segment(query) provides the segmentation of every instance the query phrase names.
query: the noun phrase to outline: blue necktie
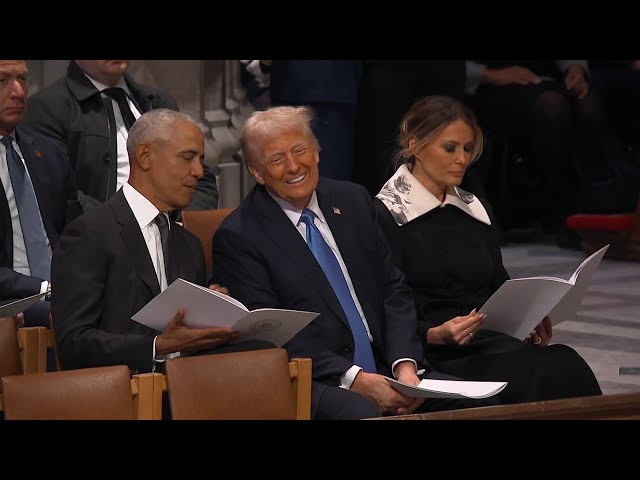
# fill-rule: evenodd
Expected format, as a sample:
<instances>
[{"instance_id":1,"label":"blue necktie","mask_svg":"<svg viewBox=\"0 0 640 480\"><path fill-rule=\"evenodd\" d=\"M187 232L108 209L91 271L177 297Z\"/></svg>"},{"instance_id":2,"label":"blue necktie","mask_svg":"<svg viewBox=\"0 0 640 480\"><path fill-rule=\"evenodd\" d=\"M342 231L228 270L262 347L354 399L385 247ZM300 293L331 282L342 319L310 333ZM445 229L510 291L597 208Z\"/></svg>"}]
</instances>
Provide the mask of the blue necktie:
<instances>
[{"instance_id":1,"label":"blue necktie","mask_svg":"<svg viewBox=\"0 0 640 480\"><path fill-rule=\"evenodd\" d=\"M0 141L5 145L7 164L17 207L25 244L28 262L32 276L50 281L50 268L51 260L46 241L46 234L42 222L33 186L21 159L13 147L11 137L5 135Z\"/></svg>"},{"instance_id":2,"label":"blue necktie","mask_svg":"<svg viewBox=\"0 0 640 480\"><path fill-rule=\"evenodd\" d=\"M355 343L354 364L361 366L365 372L376 373L377 371L371 345L362 319L356 307L345 278L335 255L314 223L315 215L310 209L304 209L300 219L306 226L306 234L307 244L324 272L336 295L348 320Z\"/></svg>"}]
</instances>

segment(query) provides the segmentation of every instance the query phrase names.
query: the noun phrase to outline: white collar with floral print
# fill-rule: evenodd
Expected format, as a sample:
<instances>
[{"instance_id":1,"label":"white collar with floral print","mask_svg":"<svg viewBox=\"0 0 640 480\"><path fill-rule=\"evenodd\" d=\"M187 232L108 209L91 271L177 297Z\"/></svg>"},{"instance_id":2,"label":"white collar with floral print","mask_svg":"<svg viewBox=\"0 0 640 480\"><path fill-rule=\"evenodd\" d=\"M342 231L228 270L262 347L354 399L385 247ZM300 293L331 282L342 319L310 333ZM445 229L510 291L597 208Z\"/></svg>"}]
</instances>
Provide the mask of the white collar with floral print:
<instances>
[{"instance_id":1,"label":"white collar with floral print","mask_svg":"<svg viewBox=\"0 0 640 480\"><path fill-rule=\"evenodd\" d=\"M443 207L447 205L455 206L480 222L491 225L488 214L481 202L472 194L454 186L447 188L445 199L442 203L412 175L408 164L403 164L385 184L376 196L389 210L398 225L402 226L421 216L437 207Z\"/></svg>"}]
</instances>

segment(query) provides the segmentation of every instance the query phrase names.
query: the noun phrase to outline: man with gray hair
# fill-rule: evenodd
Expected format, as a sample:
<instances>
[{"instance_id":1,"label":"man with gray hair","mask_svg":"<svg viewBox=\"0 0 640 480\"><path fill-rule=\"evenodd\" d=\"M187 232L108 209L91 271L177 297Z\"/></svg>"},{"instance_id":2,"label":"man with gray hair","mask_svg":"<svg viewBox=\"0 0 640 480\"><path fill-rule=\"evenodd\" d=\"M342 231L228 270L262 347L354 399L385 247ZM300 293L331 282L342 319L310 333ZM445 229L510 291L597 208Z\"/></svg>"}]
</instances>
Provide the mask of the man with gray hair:
<instances>
[{"instance_id":1,"label":"man with gray hair","mask_svg":"<svg viewBox=\"0 0 640 480\"><path fill-rule=\"evenodd\" d=\"M87 212L70 224L61 237L52 259L52 276L57 288L52 299L53 324L62 369L70 369L122 364L127 364L133 373L161 370L164 360L171 354L210 351L228 343L238 333L229 328L190 329L184 323L184 309L166 313L168 319L172 318L165 330L159 332L131 320L132 316L176 279L180 278L205 286L205 265L202 243L177 223L169 221L168 212L187 206L203 173L204 139L198 124L186 114L166 109L156 109L143 114L131 127L127 143L130 166L128 182L106 202ZM244 349L241 344L228 347L234 349ZM213 285L219 292L227 289Z\"/></svg>"}]
</instances>

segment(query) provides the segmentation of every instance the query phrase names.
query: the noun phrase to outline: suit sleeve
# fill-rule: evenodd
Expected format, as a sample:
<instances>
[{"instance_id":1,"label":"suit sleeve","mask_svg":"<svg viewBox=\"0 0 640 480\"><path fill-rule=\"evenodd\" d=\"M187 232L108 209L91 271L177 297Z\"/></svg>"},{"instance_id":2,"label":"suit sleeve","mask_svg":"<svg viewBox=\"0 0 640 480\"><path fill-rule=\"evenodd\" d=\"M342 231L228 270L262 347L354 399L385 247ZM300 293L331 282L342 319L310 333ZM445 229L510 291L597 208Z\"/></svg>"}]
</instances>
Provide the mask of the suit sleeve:
<instances>
[{"instance_id":1,"label":"suit sleeve","mask_svg":"<svg viewBox=\"0 0 640 480\"><path fill-rule=\"evenodd\" d=\"M103 296L110 272L112 254L108 245L110 240L98 228L92 227L85 214L67 226L55 249L52 262L52 283L54 290L52 294L51 310L59 357L64 368L69 369L125 364L133 371L149 372L152 368L153 336L135 333L114 333L101 329Z\"/></svg>"},{"instance_id":2,"label":"suit sleeve","mask_svg":"<svg viewBox=\"0 0 640 480\"><path fill-rule=\"evenodd\" d=\"M279 296L283 293L277 291L272 279L274 275L269 266L258 250L251 245L243 235L221 226L213 237L212 250L214 261L213 281L227 287L231 295L244 303L249 310L260 308L281 308L282 304ZM326 347L329 341L336 342L336 338L326 341L321 338L327 334L316 322L322 322L322 316L320 316L301 331L285 346L290 357L308 357L312 359L313 379L337 386L342 375L354 365L351 361L331 351Z\"/></svg>"},{"instance_id":3,"label":"suit sleeve","mask_svg":"<svg viewBox=\"0 0 640 480\"><path fill-rule=\"evenodd\" d=\"M25 275L16 272L10 268L2 267L4 268L0 268L0 300L15 300L27 297L39 293L43 279L38 278Z\"/></svg>"}]
</instances>

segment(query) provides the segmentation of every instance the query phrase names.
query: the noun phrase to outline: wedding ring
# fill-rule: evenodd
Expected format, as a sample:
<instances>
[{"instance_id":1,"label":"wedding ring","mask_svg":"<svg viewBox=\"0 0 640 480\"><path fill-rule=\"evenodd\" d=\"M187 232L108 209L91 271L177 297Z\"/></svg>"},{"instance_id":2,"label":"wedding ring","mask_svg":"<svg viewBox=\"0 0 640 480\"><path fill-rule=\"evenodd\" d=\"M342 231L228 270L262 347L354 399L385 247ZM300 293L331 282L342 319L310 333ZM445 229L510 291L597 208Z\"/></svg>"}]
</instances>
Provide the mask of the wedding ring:
<instances>
[{"instance_id":1,"label":"wedding ring","mask_svg":"<svg viewBox=\"0 0 640 480\"><path fill-rule=\"evenodd\" d=\"M541 337L538 337L536 341L535 340L534 345L537 345L541 343Z\"/></svg>"},{"instance_id":2,"label":"wedding ring","mask_svg":"<svg viewBox=\"0 0 640 480\"><path fill-rule=\"evenodd\" d=\"M469 332L469 335L472 339L474 335L473 332Z\"/></svg>"}]
</instances>

